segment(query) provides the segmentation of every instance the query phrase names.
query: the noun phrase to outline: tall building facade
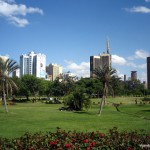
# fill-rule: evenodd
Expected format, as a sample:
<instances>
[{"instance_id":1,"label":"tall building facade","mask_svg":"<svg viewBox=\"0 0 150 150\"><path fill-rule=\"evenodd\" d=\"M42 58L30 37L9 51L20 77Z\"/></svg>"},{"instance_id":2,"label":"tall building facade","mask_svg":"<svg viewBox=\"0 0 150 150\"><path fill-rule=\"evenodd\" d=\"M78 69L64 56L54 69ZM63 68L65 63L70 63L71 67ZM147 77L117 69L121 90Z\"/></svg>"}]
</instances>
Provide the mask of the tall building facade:
<instances>
[{"instance_id":1,"label":"tall building facade","mask_svg":"<svg viewBox=\"0 0 150 150\"><path fill-rule=\"evenodd\" d=\"M93 72L96 68L101 67L105 67L103 66L108 65L108 67L111 67L111 56L110 51L109 42L108 39L106 44L107 48L107 53L103 52L105 53L98 55L100 56L90 56L90 77L95 77L95 74Z\"/></svg>"},{"instance_id":2,"label":"tall building facade","mask_svg":"<svg viewBox=\"0 0 150 150\"><path fill-rule=\"evenodd\" d=\"M137 80L137 71L131 71L131 80Z\"/></svg>"},{"instance_id":3,"label":"tall building facade","mask_svg":"<svg viewBox=\"0 0 150 150\"><path fill-rule=\"evenodd\" d=\"M95 75L93 73L94 69L99 67L100 65L100 56L90 56L90 77L95 77Z\"/></svg>"},{"instance_id":4,"label":"tall building facade","mask_svg":"<svg viewBox=\"0 0 150 150\"><path fill-rule=\"evenodd\" d=\"M150 57L147 57L147 88L150 89Z\"/></svg>"},{"instance_id":5,"label":"tall building facade","mask_svg":"<svg viewBox=\"0 0 150 150\"><path fill-rule=\"evenodd\" d=\"M19 79L20 75L20 69L16 69L12 74L12 77L18 77Z\"/></svg>"},{"instance_id":6,"label":"tall building facade","mask_svg":"<svg viewBox=\"0 0 150 150\"><path fill-rule=\"evenodd\" d=\"M30 54L21 55L20 58L20 74L21 78L22 76L27 74L31 75L35 75L36 77L43 78L45 79L46 73L46 55L39 53L37 54L32 51L33 52L28 53Z\"/></svg>"},{"instance_id":7,"label":"tall building facade","mask_svg":"<svg viewBox=\"0 0 150 150\"><path fill-rule=\"evenodd\" d=\"M57 77L61 74L62 74L62 66L55 64L51 63L53 64L49 64L46 68L46 71L49 76L50 76L52 80L53 82L56 78Z\"/></svg>"}]
</instances>

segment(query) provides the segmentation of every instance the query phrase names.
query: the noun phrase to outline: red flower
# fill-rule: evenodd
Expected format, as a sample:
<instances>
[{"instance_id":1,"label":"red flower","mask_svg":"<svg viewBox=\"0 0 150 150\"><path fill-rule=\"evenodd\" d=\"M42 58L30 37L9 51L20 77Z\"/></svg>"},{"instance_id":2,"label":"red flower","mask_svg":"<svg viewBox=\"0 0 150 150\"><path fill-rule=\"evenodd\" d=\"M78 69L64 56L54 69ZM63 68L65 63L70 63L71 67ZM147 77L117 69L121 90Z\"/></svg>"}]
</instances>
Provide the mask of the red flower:
<instances>
[{"instance_id":1,"label":"red flower","mask_svg":"<svg viewBox=\"0 0 150 150\"><path fill-rule=\"evenodd\" d=\"M87 147L86 150L91 150L91 147Z\"/></svg>"},{"instance_id":2,"label":"red flower","mask_svg":"<svg viewBox=\"0 0 150 150\"><path fill-rule=\"evenodd\" d=\"M88 143L89 141L90 140L86 139L85 138L84 143Z\"/></svg>"},{"instance_id":3,"label":"red flower","mask_svg":"<svg viewBox=\"0 0 150 150\"><path fill-rule=\"evenodd\" d=\"M103 133L101 133L100 136L102 138L106 135Z\"/></svg>"},{"instance_id":4,"label":"red flower","mask_svg":"<svg viewBox=\"0 0 150 150\"><path fill-rule=\"evenodd\" d=\"M126 150L132 150L132 148L130 147Z\"/></svg>"},{"instance_id":5,"label":"red flower","mask_svg":"<svg viewBox=\"0 0 150 150\"><path fill-rule=\"evenodd\" d=\"M59 143L56 141L51 141L50 144L51 147L52 145L55 146Z\"/></svg>"},{"instance_id":6,"label":"red flower","mask_svg":"<svg viewBox=\"0 0 150 150\"><path fill-rule=\"evenodd\" d=\"M71 148L71 145L72 144L68 143L64 146L67 148Z\"/></svg>"},{"instance_id":7,"label":"red flower","mask_svg":"<svg viewBox=\"0 0 150 150\"><path fill-rule=\"evenodd\" d=\"M97 144L93 141L91 144L92 147L95 147L96 145Z\"/></svg>"}]
</instances>

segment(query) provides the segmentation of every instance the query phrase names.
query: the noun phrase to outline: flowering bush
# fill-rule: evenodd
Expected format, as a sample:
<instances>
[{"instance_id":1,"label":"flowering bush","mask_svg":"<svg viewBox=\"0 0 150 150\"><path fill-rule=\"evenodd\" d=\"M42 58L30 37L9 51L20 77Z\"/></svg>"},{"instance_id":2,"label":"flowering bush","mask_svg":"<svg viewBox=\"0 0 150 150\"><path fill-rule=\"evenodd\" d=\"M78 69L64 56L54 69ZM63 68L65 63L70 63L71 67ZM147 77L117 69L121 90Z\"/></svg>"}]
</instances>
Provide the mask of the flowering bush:
<instances>
[{"instance_id":1,"label":"flowering bush","mask_svg":"<svg viewBox=\"0 0 150 150\"><path fill-rule=\"evenodd\" d=\"M12 139L0 138L0 150L12 149L15 150L67 150L105 150L109 149L120 150L135 150L148 149L149 147L148 148L150 141L150 135L146 134L143 132L137 133L139 132L133 131L135 132L125 132L127 131L122 132L118 132L117 128L114 128L109 130L109 131L106 135L103 133L98 132L100 131L92 132L85 132L70 131L66 132L65 130L58 129L55 133L49 132L43 135L42 133L36 133L34 134L26 133L22 136L19 138ZM144 146L142 148L142 145L146 145Z\"/></svg>"}]
</instances>

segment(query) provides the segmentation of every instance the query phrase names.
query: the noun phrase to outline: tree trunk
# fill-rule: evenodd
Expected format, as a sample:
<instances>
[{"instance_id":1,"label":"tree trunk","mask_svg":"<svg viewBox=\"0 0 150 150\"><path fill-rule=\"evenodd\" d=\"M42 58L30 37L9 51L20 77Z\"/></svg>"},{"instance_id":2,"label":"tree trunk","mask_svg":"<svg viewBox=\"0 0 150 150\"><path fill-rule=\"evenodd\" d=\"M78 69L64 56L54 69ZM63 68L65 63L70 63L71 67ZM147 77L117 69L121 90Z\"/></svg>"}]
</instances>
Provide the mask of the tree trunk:
<instances>
[{"instance_id":1,"label":"tree trunk","mask_svg":"<svg viewBox=\"0 0 150 150\"><path fill-rule=\"evenodd\" d=\"M100 103L99 112L98 111L99 117L101 115L104 103L105 99L105 95L103 95L103 96Z\"/></svg>"},{"instance_id":2,"label":"tree trunk","mask_svg":"<svg viewBox=\"0 0 150 150\"><path fill-rule=\"evenodd\" d=\"M5 91L4 80L3 83L3 97L5 108L6 112L8 112L7 104L5 95Z\"/></svg>"},{"instance_id":3,"label":"tree trunk","mask_svg":"<svg viewBox=\"0 0 150 150\"><path fill-rule=\"evenodd\" d=\"M106 85L107 87L106 83L106 81L103 86L103 94L102 99L100 104L99 113L98 112L99 116L100 116L102 112L103 106L104 104L105 106L106 100Z\"/></svg>"}]
</instances>

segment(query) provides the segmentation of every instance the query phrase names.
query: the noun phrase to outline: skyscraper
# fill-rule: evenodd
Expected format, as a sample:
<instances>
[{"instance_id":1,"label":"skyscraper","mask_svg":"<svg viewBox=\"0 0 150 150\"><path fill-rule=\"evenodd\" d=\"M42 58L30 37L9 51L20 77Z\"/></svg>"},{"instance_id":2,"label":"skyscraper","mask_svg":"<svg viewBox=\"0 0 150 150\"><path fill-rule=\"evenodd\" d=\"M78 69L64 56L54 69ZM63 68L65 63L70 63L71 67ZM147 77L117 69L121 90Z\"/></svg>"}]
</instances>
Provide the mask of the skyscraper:
<instances>
[{"instance_id":1,"label":"skyscraper","mask_svg":"<svg viewBox=\"0 0 150 150\"><path fill-rule=\"evenodd\" d=\"M131 71L131 80L137 80L137 71Z\"/></svg>"},{"instance_id":2,"label":"skyscraper","mask_svg":"<svg viewBox=\"0 0 150 150\"><path fill-rule=\"evenodd\" d=\"M147 57L147 86L149 90L150 88L150 57Z\"/></svg>"},{"instance_id":3,"label":"skyscraper","mask_svg":"<svg viewBox=\"0 0 150 150\"><path fill-rule=\"evenodd\" d=\"M100 56L90 56L90 77L95 77L94 73L93 72L96 68L106 66L104 65L108 65L109 68L111 65L111 59L110 50L109 43L108 39L106 45L107 49L107 53L103 52L105 53L98 55Z\"/></svg>"},{"instance_id":4,"label":"skyscraper","mask_svg":"<svg viewBox=\"0 0 150 150\"><path fill-rule=\"evenodd\" d=\"M95 77L95 74L94 76L93 71L94 69L99 67L100 65L100 55L98 56L90 56L90 77Z\"/></svg>"},{"instance_id":5,"label":"skyscraper","mask_svg":"<svg viewBox=\"0 0 150 150\"><path fill-rule=\"evenodd\" d=\"M62 74L62 66L55 64L51 63L53 64L49 64L46 68L46 71L48 75L52 76L52 80L53 82L56 78L57 77L61 74Z\"/></svg>"},{"instance_id":6,"label":"skyscraper","mask_svg":"<svg viewBox=\"0 0 150 150\"><path fill-rule=\"evenodd\" d=\"M37 54L32 51L33 52L28 53L30 54L21 55L20 58L20 74L21 78L22 76L27 74L34 75L37 77L41 78L45 78L46 74L46 56L43 54L39 53Z\"/></svg>"}]
</instances>

